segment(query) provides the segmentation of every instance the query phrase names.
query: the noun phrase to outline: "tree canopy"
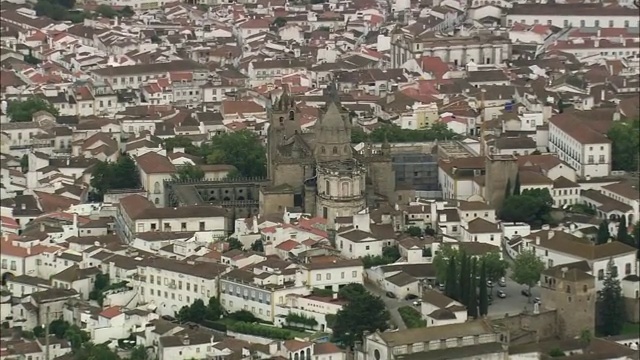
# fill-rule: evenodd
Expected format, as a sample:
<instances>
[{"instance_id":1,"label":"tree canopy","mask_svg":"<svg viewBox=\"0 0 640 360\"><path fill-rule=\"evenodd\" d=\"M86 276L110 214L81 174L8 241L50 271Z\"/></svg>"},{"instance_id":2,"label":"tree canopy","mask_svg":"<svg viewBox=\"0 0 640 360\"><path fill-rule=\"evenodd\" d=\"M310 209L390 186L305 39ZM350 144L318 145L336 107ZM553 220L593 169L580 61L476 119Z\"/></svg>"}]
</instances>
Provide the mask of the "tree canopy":
<instances>
[{"instance_id":1,"label":"tree canopy","mask_svg":"<svg viewBox=\"0 0 640 360\"><path fill-rule=\"evenodd\" d=\"M605 219L599 225L596 237L596 244L603 244L608 242L608 241L611 237L608 227L608 223Z\"/></svg>"},{"instance_id":2,"label":"tree canopy","mask_svg":"<svg viewBox=\"0 0 640 360\"><path fill-rule=\"evenodd\" d=\"M173 179L181 181L200 180L204 178L205 174L203 170L199 167L195 165L191 164L187 164L176 167L176 173L172 175Z\"/></svg>"},{"instance_id":3,"label":"tree canopy","mask_svg":"<svg viewBox=\"0 0 640 360\"><path fill-rule=\"evenodd\" d=\"M254 177L262 177L266 176L266 151L261 141L256 134L246 130L236 132L226 133L213 137L211 141L204 143L199 147L193 144L189 138L182 136L166 139L164 144L165 148L169 151L179 147L185 149L185 153L200 157L208 164L221 164L232 165L236 167L239 173L233 176Z\"/></svg>"},{"instance_id":4,"label":"tree canopy","mask_svg":"<svg viewBox=\"0 0 640 360\"><path fill-rule=\"evenodd\" d=\"M237 249L239 250L243 250L244 246L237 238L231 237L227 239L227 241L229 244L229 250L233 250Z\"/></svg>"},{"instance_id":5,"label":"tree canopy","mask_svg":"<svg viewBox=\"0 0 640 360\"><path fill-rule=\"evenodd\" d=\"M373 130L370 134L366 134L362 129L355 127L352 130L351 138L352 143L357 143L369 141L376 143L384 142L385 137L389 143L410 142L421 142L439 140L454 140L459 138L460 136L449 129L445 123L434 123L430 128L417 130L403 129L398 126L390 124L385 124Z\"/></svg>"},{"instance_id":6,"label":"tree canopy","mask_svg":"<svg viewBox=\"0 0 640 360\"><path fill-rule=\"evenodd\" d=\"M529 290L537 284L540 279L541 272L544 270L544 264L540 258L536 255L534 251L524 250L518 254L514 261L513 268L513 279L516 283L527 286Z\"/></svg>"},{"instance_id":7,"label":"tree canopy","mask_svg":"<svg viewBox=\"0 0 640 360\"><path fill-rule=\"evenodd\" d=\"M223 313L223 311L218 298L214 297L211 297L206 305L202 299L197 299L189 306L183 306L179 311L176 316L179 321L201 323L205 320L214 321L219 320Z\"/></svg>"},{"instance_id":8,"label":"tree canopy","mask_svg":"<svg viewBox=\"0 0 640 360\"><path fill-rule=\"evenodd\" d=\"M638 135L640 132L640 119L636 119L629 121L615 121L609 130L607 135L612 142L612 166L613 170L638 171L638 160L640 149L640 139Z\"/></svg>"},{"instance_id":9,"label":"tree canopy","mask_svg":"<svg viewBox=\"0 0 640 360\"><path fill-rule=\"evenodd\" d=\"M10 101L7 105L7 115L11 122L27 122L32 121L33 114L39 111L46 111L54 116L58 116L59 112L54 106L45 100L37 97L31 97L23 101Z\"/></svg>"},{"instance_id":10,"label":"tree canopy","mask_svg":"<svg viewBox=\"0 0 640 360\"><path fill-rule=\"evenodd\" d=\"M525 222L534 227L538 227L544 224L548 224L552 222L550 214L553 204L553 200L548 189L526 189L519 195L512 195L507 197L504 201L500 216L501 220L508 222Z\"/></svg>"},{"instance_id":11,"label":"tree canopy","mask_svg":"<svg viewBox=\"0 0 640 360\"><path fill-rule=\"evenodd\" d=\"M355 285L354 286L346 285L339 294L349 301L337 313L335 322L333 326L333 341L348 347L352 347L356 341L361 341L364 331L368 331L373 332L377 330L384 330L388 327L388 323L390 316L384 303L379 297L369 294L363 287ZM348 286L350 290L343 290Z\"/></svg>"},{"instance_id":12,"label":"tree canopy","mask_svg":"<svg viewBox=\"0 0 640 360\"><path fill-rule=\"evenodd\" d=\"M140 180L137 166L132 158L128 155L121 155L116 162L98 162L93 169L90 184L99 198L103 197L108 190L119 189L132 189L140 187Z\"/></svg>"},{"instance_id":13,"label":"tree canopy","mask_svg":"<svg viewBox=\"0 0 640 360\"><path fill-rule=\"evenodd\" d=\"M622 293L620 282L617 278L617 274L613 270L613 261L608 262L607 271L603 284L604 286L601 292L599 301L601 306L598 306L599 314L598 329L600 336L612 336L619 335L623 328L625 321L625 305Z\"/></svg>"}]
</instances>

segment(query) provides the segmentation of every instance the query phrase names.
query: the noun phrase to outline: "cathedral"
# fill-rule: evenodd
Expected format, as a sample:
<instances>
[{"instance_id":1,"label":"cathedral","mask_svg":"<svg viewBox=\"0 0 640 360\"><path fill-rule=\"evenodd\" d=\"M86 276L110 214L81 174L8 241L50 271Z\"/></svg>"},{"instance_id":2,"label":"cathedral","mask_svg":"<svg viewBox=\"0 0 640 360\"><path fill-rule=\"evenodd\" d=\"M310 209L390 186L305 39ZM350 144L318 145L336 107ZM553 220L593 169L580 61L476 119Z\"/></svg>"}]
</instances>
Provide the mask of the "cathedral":
<instances>
[{"instance_id":1,"label":"cathedral","mask_svg":"<svg viewBox=\"0 0 640 360\"><path fill-rule=\"evenodd\" d=\"M391 162L390 145L385 142L380 150L373 150L369 143L362 151L358 152L351 146L351 134L352 124L350 115L341 105L335 93L321 110L321 115L312 130L303 132L300 125L300 112L294 99L285 92L279 99L273 101L269 114L269 121L267 151L267 169L269 185L261 190L260 205L262 213L281 212L284 207L296 207L311 215L325 217L331 225L336 217L352 215L368 207L372 207L382 202L394 202L395 178Z\"/></svg>"}]
</instances>

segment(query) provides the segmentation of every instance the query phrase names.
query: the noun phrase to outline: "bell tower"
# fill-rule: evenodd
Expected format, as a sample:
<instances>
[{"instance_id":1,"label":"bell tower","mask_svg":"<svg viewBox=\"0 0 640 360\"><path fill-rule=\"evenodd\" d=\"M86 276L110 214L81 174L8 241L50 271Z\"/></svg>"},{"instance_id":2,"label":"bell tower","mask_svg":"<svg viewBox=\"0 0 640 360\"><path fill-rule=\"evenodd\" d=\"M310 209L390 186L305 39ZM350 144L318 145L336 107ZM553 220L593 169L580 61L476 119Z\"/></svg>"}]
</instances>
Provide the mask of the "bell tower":
<instances>
[{"instance_id":1,"label":"bell tower","mask_svg":"<svg viewBox=\"0 0 640 360\"><path fill-rule=\"evenodd\" d=\"M281 138L279 142L283 139L287 139L296 134L301 132L299 117L299 112L296 106L294 98L290 96L286 88L282 95L272 104L270 118L270 127L278 130L281 134Z\"/></svg>"}]
</instances>

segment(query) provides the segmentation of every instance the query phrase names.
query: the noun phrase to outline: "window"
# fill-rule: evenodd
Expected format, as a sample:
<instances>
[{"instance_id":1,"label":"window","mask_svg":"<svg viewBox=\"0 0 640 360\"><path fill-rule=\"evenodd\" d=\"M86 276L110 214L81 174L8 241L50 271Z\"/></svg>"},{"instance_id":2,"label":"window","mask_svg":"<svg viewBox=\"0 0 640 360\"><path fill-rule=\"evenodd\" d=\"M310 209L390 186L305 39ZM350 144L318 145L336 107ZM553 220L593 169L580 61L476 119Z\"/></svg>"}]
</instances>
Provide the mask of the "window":
<instances>
[{"instance_id":1,"label":"window","mask_svg":"<svg viewBox=\"0 0 640 360\"><path fill-rule=\"evenodd\" d=\"M585 20L580 20L580 27L585 27Z\"/></svg>"},{"instance_id":2,"label":"window","mask_svg":"<svg viewBox=\"0 0 640 360\"><path fill-rule=\"evenodd\" d=\"M603 280L604 278L604 270L600 269L599 271L598 269L598 274L597 276L598 280Z\"/></svg>"},{"instance_id":3,"label":"window","mask_svg":"<svg viewBox=\"0 0 640 360\"><path fill-rule=\"evenodd\" d=\"M599 20L595 20L594 22L594 26L597 27L601 26L600 25L600 24Z\"/></svg>"},{"instance_id":4,"label":"window","mask_svg":"<svg viewBox=\"0 0 640 360\"><path fill-rule=\"evenodd\" d=\"M566 27L564 28L569 27L569 21L565 19L563 23L563 26Z\"/></svg>"},{"instance_id":5,"label":"window","mask_svg":"<svg viewBox=\"0 0 640 360\"><path fill-rule=\"evenodd\" d=\"M181 225L181 229L182 231L186 231L187 227L186 222L182 222Z\"/></svg>"},{"instance_id":6,"label":"window","mask_svg":"<svg viewBox=\"0 0 640 360\"><path fill-rule=\"evenodd\" d=\"M583 292L585 292L585 294L588 290L588 286L587 285L583 285Z\"/></svg>"},{"instance_id":7,"label":"window","mask_svg":"<svg viewBox=\"0 0 640 360\"><path fill-rule=\"evenodd\" d=\"M321 274L317 274L316 276L316 280L319 281L321 281Z\"/></svg>"},{"instance_id":8,"label":"window","mask_svg":"<svg viewBox=\"0 0 640 360\"><path fill-rule=\"evenodd\" d=\"M609 20L609 26L610 28L614 27L614 21L613 20Z\"/></svg>"},{"instance_id":9,"label":"window","mask_svg":"<svg viewBox=\"0 0 640 360\"><path fill-rule=\"evenodd\" d=\"M326 276L326 280L331 280L331 273L327 273Z\"/></svg>"},{"instance_id":10,"label":"window","mask_svg":"<svg viewBox=\"0 0 640 360\"><path fill-rule=\"evenodd\" d=\"M206 222L202 221L200 222L199 223L199 230L201 231L205 231L205 223Z\"/></svg>"},{"instance_id":11,"label":"window","mask_svg":"<svg viewBox=\"0 0 640 360\"><path fill-rule=\"evenodd\" d=\"M630 21L626 20L624 22L624 27L627 28L629 27L629 22Z\"/></svg>"},{"instance_id":12,"label":"window","mask_svg":"<svg viewBox=\"0 0 640 360\"><path fill-rule=\"evenodd\" d=\"M632 264L628 263L626 264L625 265L625 275L627 275L631 274L631 265Z\"/></svg>"},{"instance_id":13,"label":"window","mask_svg":"<svg viewBox=\"0 0 640 360\"><path fill-rule=\"evenodd\" d=\"M352 278L356 278L357 276L357 271L352 271Z\"/></svg>"}]
</instances>

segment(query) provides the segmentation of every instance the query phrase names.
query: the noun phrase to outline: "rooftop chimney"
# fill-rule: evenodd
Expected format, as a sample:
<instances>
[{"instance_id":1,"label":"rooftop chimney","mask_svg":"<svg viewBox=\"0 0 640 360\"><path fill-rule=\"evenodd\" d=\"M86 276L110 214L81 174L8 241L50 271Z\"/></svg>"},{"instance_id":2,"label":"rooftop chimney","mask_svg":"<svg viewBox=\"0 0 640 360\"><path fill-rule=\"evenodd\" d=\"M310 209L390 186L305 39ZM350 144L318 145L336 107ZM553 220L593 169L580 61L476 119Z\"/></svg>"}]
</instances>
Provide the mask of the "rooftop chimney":
<instances>
[{"instance_id":1,"label":"rooftop chimney","mask_svg":"<svg viewBox=\"0 0 640 360\"><path fill-rule=\"evenodd\" d=\"M548 239L550 239L554 237L555 233L555 231L551 230L548 233Z\"/></svg>"},{"instance_id":2,"label":"rooftop chimney","mask_svg":"<svg viewBox=\"0 0 640 360\"><path fill-rule=\"evenodd\" d=\"M540 245L540 236L536 236L535 239L536 245Z\"/></svg>"}]
</instances>

